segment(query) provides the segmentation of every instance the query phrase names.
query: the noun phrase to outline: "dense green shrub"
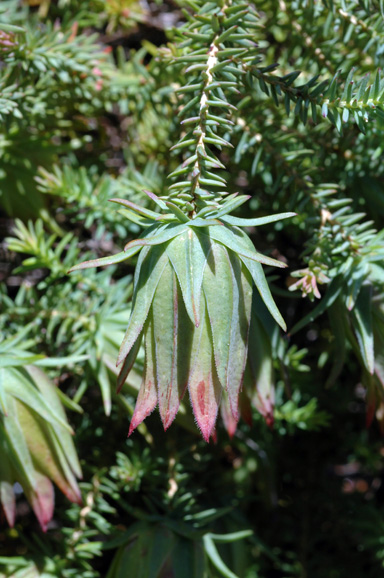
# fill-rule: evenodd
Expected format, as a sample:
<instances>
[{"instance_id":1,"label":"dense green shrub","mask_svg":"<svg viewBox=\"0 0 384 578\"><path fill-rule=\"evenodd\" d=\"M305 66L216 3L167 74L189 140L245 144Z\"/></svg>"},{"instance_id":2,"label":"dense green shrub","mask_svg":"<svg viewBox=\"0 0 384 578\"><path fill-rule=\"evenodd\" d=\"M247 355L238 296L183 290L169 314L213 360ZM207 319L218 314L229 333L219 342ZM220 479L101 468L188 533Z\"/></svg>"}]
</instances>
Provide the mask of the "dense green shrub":
<instances>
[{"instance_id":1,"label":"dense green shrub","mask_svg":"<svg viewBox=\"0 0 384 578\"><path fill-rule=\"evenodd\" d=\"M384 304L383 299L384 135L384 6L382 0L305 0L138 2L131 0L3 0L0 6L0 390L0 577L217 578L344 578L376 577L383 565Z\"/></svg>"}]
</instances>

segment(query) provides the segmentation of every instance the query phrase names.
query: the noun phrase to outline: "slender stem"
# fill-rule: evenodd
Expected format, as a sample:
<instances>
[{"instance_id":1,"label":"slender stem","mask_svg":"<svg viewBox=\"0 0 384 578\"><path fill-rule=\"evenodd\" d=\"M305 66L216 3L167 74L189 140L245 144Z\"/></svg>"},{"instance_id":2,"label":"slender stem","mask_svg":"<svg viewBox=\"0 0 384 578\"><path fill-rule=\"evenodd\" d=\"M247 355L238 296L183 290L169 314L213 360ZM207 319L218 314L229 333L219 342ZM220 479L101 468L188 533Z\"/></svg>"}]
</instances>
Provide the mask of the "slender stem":
<instances>
[{"instance_id":1,"label":"slender stem","mask_svg":"<svg viewBox=\"0 0 384 578\"><path fill-rule=\"evenodd\" d=\"M189 214L190 219L196 215L196 207L195 205L196 197L195 193L196 189L200 184L200 179L202 171L205 167L205 163L204 159L206 155L205 143L207 114L209 109L208 100L209 88L213 81L213 77L212 70L217 63L217 54L219 49L216 43L218 36L216 36L211 45L208 53L207 66L205 73L205 80L200 101L199 114L200 119L197 127L194 132L194 133L198 138L196 146L196 152L197 158L194 164L193 170L191 174L192 178L191 193L193 198L192 203L194 207Z\"/></svg>"}]
</instances>

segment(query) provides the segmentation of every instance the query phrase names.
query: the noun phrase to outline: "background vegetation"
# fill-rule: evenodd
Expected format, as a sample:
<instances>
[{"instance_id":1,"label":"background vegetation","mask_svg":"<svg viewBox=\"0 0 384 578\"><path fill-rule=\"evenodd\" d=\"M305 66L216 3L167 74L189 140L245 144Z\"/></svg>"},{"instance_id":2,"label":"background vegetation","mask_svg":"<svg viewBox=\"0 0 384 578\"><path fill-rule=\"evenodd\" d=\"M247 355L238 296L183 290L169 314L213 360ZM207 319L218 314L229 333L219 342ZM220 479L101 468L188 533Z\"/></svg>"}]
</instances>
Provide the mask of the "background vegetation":
<instances>
[{"instance_id":1,"label":"background vegetation","mask_svg":"<svg viewBox=\"0 0 384 578\"><path fill-rule=\"evenodd\" d=\"M170 182L166 177L183 161L182 152L170 150L181 138L179 111L191 96L175 92L186 82L184 63L176 60L180 26L197 7L192 0L177 3L122 0L3 0L0 5L0 495L3 506L0 530L0 577L153 578L225 577L256 578L376 578L384 563L383 427L384 341L383 265L384 183L384 83L379 69L384 65L384 6L382 0L262 1L244 3L259 22L253 32L258 54L243 82L241 94L232 93L234 126L227 132L234 149L217 149L230 190L252 195L249 203L235 211L238 217L257 217L289 211L298 213L293 219L247 230L259 251L288 263L283 272L265 268L273 294L288 326L287 334L268 321L263 342L252 345L263 390L275 397L274 426L270 428L253 405L251 422L240 421L235 435L230 437L219 417L215 442L203 442L186 399L172 427L165 434L156 410L128 440L126 436L143 370L142 353L120 394L115 394L117 354L130 314L135 259L110 268L66 273L77 262L116 253L142 230L106 201L118 196L155 211L155 206L143 190L166 196ZM51 481L56 484L54 513Z\"/></svg>"}]
</instances>

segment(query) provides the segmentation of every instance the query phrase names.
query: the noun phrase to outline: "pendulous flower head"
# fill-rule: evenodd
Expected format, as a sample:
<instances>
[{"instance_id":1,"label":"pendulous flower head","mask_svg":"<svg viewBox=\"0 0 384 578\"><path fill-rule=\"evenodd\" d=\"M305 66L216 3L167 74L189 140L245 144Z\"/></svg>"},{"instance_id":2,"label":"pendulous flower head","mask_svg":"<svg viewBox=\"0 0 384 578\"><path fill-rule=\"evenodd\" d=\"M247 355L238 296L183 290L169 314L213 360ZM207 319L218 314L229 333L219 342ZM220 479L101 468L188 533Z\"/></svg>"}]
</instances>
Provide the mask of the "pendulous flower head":
<instances>
[{"instance_id":1,"label":"pendulous flower head","mask_svg":"<svg viewBox=\"0 0 384 578\"><path fill-rule=\"evenodd\" d=\"M123 363L118 383L124 381L131 366L142 335L145 342L145 372L130 427L130 434L158 404L164 428L168 429L177 412L187 388L196 420L204 438L208 440L213 430L223 391L227 393L233 418L238 419L238 395L241 387L247 354L247 347L252 298L252 277L238 255L209 236L209 229L194 230L189 228L168 243L145 248L140 254L135 281L135 292L132 316L119 354L118 363Z\"/></svg>"},{"instance_id":2,"label":"pendulous flower head","mask_svg":"<svg viewBox=\"0 0 384 578\"><path fill-rule=\"evenodd\" d=\"M16 511L16 501L13 487L15 482L19 482L44 532L52 517L54 505L54 492L53 481L71 502L81 503L81 496L76 477L81 477L81 470L72 438L72 431L68 423L62 406L53 384L42 370L30 364L21 368L10 366L14 359L3 359L5 367L0 369L0 376L2 383L0 394L0 501L9 525L14 526Z\"/></svg>"},{"instance_id":3,"label":"pendulous flower head","mask_svg":"<svg viewBox=\"0 0 384 578\"><path fill-rule=\"evenodd\" d=\"M264 275L261 263L283 267L283 263L258 253L249 238L237 225L257 225L293 215L289 213L258 219L244 220L226 215L233 206L233 198L228 201L228 212L222 205L203 219L197 215L193 218L184 215L170 202L165 203L150 193L153 199L171 210L170 214L159 214L137 206L129 201L117 199L113 201L123 205L126 216L147 227L142 237L127 244L124 252L109 258L98 259L75 266L72 270L120 262L139 253L134 280L134 290L131 315L116 364L121 367L118 379L118 389L122 387L133 365L142 342L145 350L144 373L129 431L129 435L158 405L164 429L168 428L176 416L181 401L187 389L196 421L206 441L213 433L220 403L228 431L234 433L239 416L239 393L242 387L248 352L248 340L251 317L253 286L257 287L259 294L276 321L285 328L284 322L274 302ZM271 421L273 395L260 389L256 402L264 416ZM254 383L258 379L259 365L252 363L248 382ZM248 197L240 198L236 202L244 202Z\"/></svg>"}]
</instances>

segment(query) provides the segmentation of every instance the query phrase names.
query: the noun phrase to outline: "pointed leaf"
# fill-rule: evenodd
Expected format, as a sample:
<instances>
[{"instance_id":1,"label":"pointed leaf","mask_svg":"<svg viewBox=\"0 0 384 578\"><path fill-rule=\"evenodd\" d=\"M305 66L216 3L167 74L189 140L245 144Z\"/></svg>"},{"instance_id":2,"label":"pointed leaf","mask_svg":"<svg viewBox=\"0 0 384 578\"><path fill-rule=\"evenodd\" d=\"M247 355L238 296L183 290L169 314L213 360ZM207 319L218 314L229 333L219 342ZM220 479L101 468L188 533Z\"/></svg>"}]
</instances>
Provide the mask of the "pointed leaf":
<instances>
[{"instance_id":1,"label":"pointed leaf","mask_svg":"<svg viewBox=\"0 0 384 578\"><path fill-rule=\"evenodd\" d=\"M140 214L150 219L156 220L157 216L158 218L158 213L155 212L138 205L137 205L131 201L125 199L113 198L108 201L113 202L119 204Z\"/></svg>"},{"instance_id":2,"label":"pointed leaf","mask_svg":"<svg viewBox=\"0 0 384 578\"><path fill-rule=\"evenodd\" d=\"M248 201L252 197L249 195L241 195L234 198L225 201L223 205L219 208L217 212L214 216L218 218L223 217L243 204Z\"/></svg>"},{"instance_id":3,"label":"pointed leaf","mask_svg":"<svg viewBox=\"0 0 384 578\"><path fill-rule=\"evenodd\" d=\"M204 218L196 217L190 221L189 224L190 227L198 227L198 228L211 226L214 225L222 226L222 224L220 220L212 218Z\"/></svg>"},{"instance_id":4,"label":"pointed leaf","mask_svg":"<svg viewBox=\"0 0 384 578\"><path fill-rule=\"evenodd\" d=\"M211 226L203 233L206 234L241 256L246 257L257 262L282 268L286 267L286 264L258 253L251 242L252 250L249 244L250 240L246 234L240 229L226 225L222 227Z\"/></svg>"},{"instance_id":5,"label":"pointed leaf","mask_svg":"<svg viewBox=\"0 0 384 578\"><path fill-rule=\"evenodd\" d=\"M221 576L228 578L240 578L230 570L226 565L220 556L212 538L208 533L203 536L205 551L207 555L216 569L220 572Z\"/></svg>"},{"instance_id":6,"label":"pointed leaf","mask_svg":"<svg viewBox=\"0 0 384 578\"><path fill-rule=\"evenodd\" d=\"M63 409L59 395L60 391L54 385L44 372L35 366L27 366L26 370L51 408L54 409L55 413L60 416L63 420L67 421L64 409ZM56 423L51 424L59 439L67 460L77 477L82 478L82 473L81 468L73 440L72 435L67 431L62 428L60 424Z\"/></svg>"},{"instance_id":7,"label":"pointed leaf","mask_svg":"<svg viewBox=\"0 0 384 578\"><path fill-rule=\"evenodd\" d=\"M5 31L3 32L20 33L25 33L26 31L26 29L15 25L7 24L2 22L1 24L0 22L0 30Z\"/></svg>"},{"instance_id":8,"label":"pointed leaf","mask_svg":"<svg viewBox=\"0 0 384 578\"><path fill-rule=\"evenodd\" d=\"M97 378L98 383L100 387L105 415L109 417L111 410L111 385L106 367L102 360L98 360L95 370L95 374Z\"/></svg>"},{"instance_id":9,"label":"pointed leaf","mask_svg":"<svg viewBox=\"0 0 384 578\"><path fill-rule=\"evenodd\" d=\"M229 253L231 264L234 291L233 294L233 308L230 341L229 357L227 377L226 390L228 394L231 410L235 419L238 419L238 398L242 383L247 356L248 346L248 336L251 312L252 300L252 280L246 268L241 266L241 261L233 254Z\"/></svg>"},{"instance_id":10,"label":"pointed leaf","mask_svg":"<svg viewBox=\"0 0 384 578\"><path fill-rule=\"evenodd\" d=\"M11 452L9 456L14 468L17 469L19 475L21 474L24 479L17 480L23 485L23 481L25 481L34 487L36 483L36 474L28 448L25 437L21 429L19 421L18 422L16 400L11 397L8 401L9 412L8 416L4 421L3 428L0 420L0 435L5 437L8 446Z\"/></svg>"},{"instance_id":11,"label":"pointed leaf","mask_svg":"<svg viewBox=\"0 0 384 578\"><path fill-rule=\"evenodd\" d=\"M7 371L6 388L9 395L20 400L21 401L32 409L45 420L53 425L58 424L68 431L72 433L72 430L61 412L57 413L57 408L52 406L38 391L31 382L25 376L22 372L16 369L10 368Z\"/></svg>"},{"instance_id":12,"label":"pointed leaf","mask_svg":"<svg viewBox=\"0 0 384 578\"><path fill-rule=\"evenodd\" d=\"M209 321L205 306L205 301L202 296L201 309L201 322L198 328L194 330L192 345L191 363L192 369L190 375L188 386L190 398L192 405L195 418L205 440L208 442L214 430L218 409L220 402L222 389L218 379L214 363L212 338L210 334Z\"/></svg>"},{"instance_id":13,"label":"pointed leaf","mask_svg":"<svg viewBox=\"0 0 384 578\"><path fill-rule=\"evenodd\" d=\"M155 348L153 329L153 317L151 312L146 326L145 339L145 367L143 379L139 392L134 411L130 424L128 436L130 436L137 427L155 408L157 404L156 371Z\"/></svg>"},{"instance_id":14,"label":"pointed leaf","mask_svg":"<svg viewBox=\"0 0 384 578\"><path fill-rule=\"evenodd\" d=\"M262 299L272 316L284 331L286 331L286 324L279 311L271 293L262 266L258 263L242 256L239 256L250 273Z\"/></svg>"},{"instance_id":15,"label":"pointed leaf","mask_svg":"<svg viewBox=\"0 0 384 578\"><path fill-rule=\"evenodd\" d=\"M52 519L54 507L54 490L51 481L46 477L36 472L37 480L35 487L33 488L23 485L24 492L28 500L31 504L35 514L39 521L41 528L45 532L50 521Z\"/></svg>"},{"instance_id":16,"label":"pointed leaf","mask_svg":"<svg viewBox=\"0 0 384 578\"><path fill-rule=\"evenodd\" d=\"M185 391L188 379L188 351L181 352L179 344L179 331L187 331L191 329L190 324L185 328L180 326L179 314L184 308L180 291L174 270L170 263L165 268L156 290L152 306L156 364L157 387L160 416L165 430L169 427L174 419ZM180 366L178 359L179 351L187 365L187 371L183 371L183 375L179 375Z\"/></svg>"},{"instance_id":17,"label":"pointed leaf","mask_svg":"<svg viewBox=\"0 0 384 578\"><path fill-rule=\"evenodd\" d=\"M281 220L293 217L297 215L297 213L291 212L286 212L253 219L246 219L235 217L230 215L226 215L220 218L226 223L230 225L242 227L255 227L267 224Z\"/></svg>"},{"instance_id":18,"label":"pointed leaf","mask_svg":"<svg viewBox=\"0 0 384 578\"><path fill-rule=\"evenodd\" d=\"M210 242L206 235L200 235L189 228L187 231L172 241L167 248L167 253L177 276L181 289L185 306L190 319L197 327L200 322L200 298L204 271L210 249Z\"/></svg>"},{"instance_id":19,"label":"pointed leaf","mask_svg":"<svg viewBox=\"0 0 384 578\"><path fill-rule=\"evenodd\" d=\"M126 208L124 208L119 210L119 213L135 224L136 224L140 227L146 228L152 226L157 220L148 218L138 214L131 210Z\"/></svg>"},{"instance_id":20,"label":"pointed leaf","mask_svg":"<svg viewBox=\"0 0 384 578\"><path fill-rule=\"evenodd\" d=\"M135 297L132 311L128 326L120 349L117 361L118 366L124 361L142 330L150 308L156 288L168 259L163 247L156 246L147 253L141 266L139 279L136 280Z\"/></svg>"},{"instance_id":21,"label":"pointed leaf","mask_svg":"<svg viewBox=\"0 0 384 578\"><path fill-rule=\"evenodd\" d=\"M228 367L229 361L231 328L232 326L234 309L237 304L233 301L237 301L234 294L236 290L233 286L233 277L228 253L225 247L219 243L211 242L211 251L208 257L207 264L204 272L203 287L212 333L215 361L219 380L224 389L227 385Z\"/></svg>"},{"instance_id":22,"label":"pointed leaf","mask_svg":"<svg viewBox=\"0 0 384 578\"><path fill-rule=\"evenodd\" d=\"M166 201L165 203L167 208L169 208L172 212L178 219L180 222L184 223L188 223L190 220L188 216L176 205L170 201Z\"/></svg>"},{"instance_id":23,"label":"pointed leaf","mask_svg":"<svg viewBox=\"0 0 384 578\"><path fill-rule=\"evenodd\" d=\"M154 193L150 191L144 189L143 192L153 200L162 210L166 210L167 208L167 206L165 202L161 199Z\"/></svg>"},{"instance_id":24,"label":"pointed leaf","mask_svg":"<svg viewBox=\"0 0 384 578\"><path fill-rule=\"evenodd\" d=\"M370 374L374 374L374 344L372 324L372 285L363 285L352 313L353 326L359 346L361 355L365 365Z\"/></svg>"},{"instance_id":25,"label":"pointed leaf","mask_svg":"<svg viewBox=\"0 0 384 578\"><path fill-rule=\"evenodd\" d=\"M67 468L67 463L64 462L64 467L67 471L68 477L65 474L54 446L52 435L43 420L37 418L31 410L21 403L17 401L17 407L18 421L24 433L28 432L27 444L34 466L39 473L43 474L53 481L71 501L79 503L81 500L80 492L71 471Z\"/></svg>"},{"instance_id":26,"label":"pointed leaf","mask_svg":"<svg viewBox=\"0 0 384 578\"><path fill-rule=\"evenodd\" d=\"M29 354L19 356L15 355L9 354L6 356L0 356L0 369L8 367L13 367L24 366L29 363L34 363L44 358L44 356L39 354L35 355L27 355Z\"/></svg>"},{"instance_id":27,"label":"pointed leaf","mask_svg":"<svg viewBox=\"0 0 384 578\"><path fill-rule=\"evenodd\" d=\"M135 362L137 355L139 351L142 340L142 334L140 334L138 338L135 342L125 359L117 379L117 388L116 392L119 394Z\"/></svg>"},{"instance_id":28,"label":"pointed leaf","mask_svg":"<svg viewBox=\"0 0 384 578\"><path fill-rule=\"evenodd\" d=\"M75 271L94 267L98 267L110 265L122 262L127 260L133 256L140 251L141 247L134 247L129 251L125 251L114 255L96 259L86 261L76 265L69 269L68 274Z\"/></svg>"},{"instance_id":29,"label":"pointed leaf","mask_svg":"<svg viewBox=\"0 0 384 578\"><path fill-rule=\"evenodd\" d=\"M212 332L215 360L218 376L222 386L227 391L231 409L234 419L238 421L238 396L242 382L247 355L248 332L250 320L252 299L252 281L249 274L237 256L216 243L212 243L212 250L205 269L203 285Z\"/></svg>"},{"instance_id":30,"label":"pointed leaf","mask_svg":"<svg viewBox=\"0 0 384 578\"><path fill-rule=\"evenodd\" d=\"M155 225L153 230L147 229L149 230L145 232L146 236L129 242L123 250L128 251L135 247L142 246L150 246L162 244L167 242L186 231L187 229L185 224L174 223L170 223L165 225L163 224L159 225ZM151 234L147 235L149 231ZM155 231L159 231L158 233Z\"/></svg>"}]
</instances>

